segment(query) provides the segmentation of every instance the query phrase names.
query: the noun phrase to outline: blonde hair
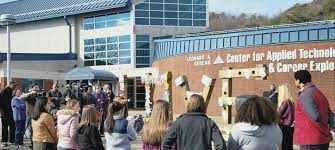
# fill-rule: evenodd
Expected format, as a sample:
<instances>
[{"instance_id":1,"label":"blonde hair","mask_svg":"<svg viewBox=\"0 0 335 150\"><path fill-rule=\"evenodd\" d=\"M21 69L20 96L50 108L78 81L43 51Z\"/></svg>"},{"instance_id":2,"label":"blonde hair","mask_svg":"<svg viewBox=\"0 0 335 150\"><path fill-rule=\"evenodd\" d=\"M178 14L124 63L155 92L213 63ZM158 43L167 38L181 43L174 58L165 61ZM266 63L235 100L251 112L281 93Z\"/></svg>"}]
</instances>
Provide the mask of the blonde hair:
<instances>
[{"instance_id":1,"label":"blonde hair","mask_svg":"<svg viewBox=\"0 0 335 150\"><path fill-rule=\"evenodd\" d=\"M293 103L291 104L294 104L294 99L292 95L292 91L288 84L287 83L280 85L278 88L278 103L277 107L278 109L285 100L289 100Z\"/></svg>"},{"instance_id":2,"label":"blonde hair","mask_svg":"<svg viewBox=\"0 0 335 150\"><path fill-rule=\"evenodd\" d=\"M79 101L72 99L71 99L67 101L66 104L65 109L68 109L73 110L76 105L79 104Z\"/></svg>"},{"instance_id":3,"label":"blonde hair","mask_svg":"<svg viewBox=\"0 0 335 150\"><path fill-rule=\"evenodd\" d=\"M206 105L202 96L197 94L193 94L193 96L192 94L187 105L187 112L200 112L205 113L206 109Z\"/></svg>"},{"instance_id":4,"label":"blonde hair","mask_svg":"<svg viewBox=\"0 0 335 150\"><path fill-rule=\"evenodd\" d=\"M154 104L153 108L149 121L145 123L143 131L143 143L146 145L155 146L159 146L163 140L164 137L167 131L168 123L170 118L169 117L169 103L163 100L157 100Z\"/></svg>"},{"instance_id":5,"label":"blonde hair","mask_svg":"<svg viewBox=\"0 0 335 150\"><path fill-rule=\"evenodd\" d=\"M84 127L92 125L95 125L97 123L96 112L96 108L91 105L85 105L83 108L82 114L81 121L79 125L79 127Z\"/></svg>"}]
</instances>

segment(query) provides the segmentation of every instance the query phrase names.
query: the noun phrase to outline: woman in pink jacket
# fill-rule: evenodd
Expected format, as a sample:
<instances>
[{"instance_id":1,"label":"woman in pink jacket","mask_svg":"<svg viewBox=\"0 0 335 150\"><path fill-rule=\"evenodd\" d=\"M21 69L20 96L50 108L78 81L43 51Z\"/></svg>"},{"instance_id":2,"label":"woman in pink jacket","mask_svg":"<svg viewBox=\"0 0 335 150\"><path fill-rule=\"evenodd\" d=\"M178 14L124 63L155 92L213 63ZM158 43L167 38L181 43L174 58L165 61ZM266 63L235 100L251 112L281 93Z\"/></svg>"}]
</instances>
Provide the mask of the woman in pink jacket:
<instances>
[{"instance_id":1,"label":"woman in pink jacket","mask_svg":"<svg viewBox=\"0 0 335 150\"><path fill-rule=\"evenodd\" d=\"M79 116L80 106L78 101L74 100L69 100L66 104L65 109L58 111L57 114L58 119L57 124L57 133L59 138L57 148L59 150L74 150L78 149L78 144L77 133L79 121Z\"/></svg>"}]
</instances>

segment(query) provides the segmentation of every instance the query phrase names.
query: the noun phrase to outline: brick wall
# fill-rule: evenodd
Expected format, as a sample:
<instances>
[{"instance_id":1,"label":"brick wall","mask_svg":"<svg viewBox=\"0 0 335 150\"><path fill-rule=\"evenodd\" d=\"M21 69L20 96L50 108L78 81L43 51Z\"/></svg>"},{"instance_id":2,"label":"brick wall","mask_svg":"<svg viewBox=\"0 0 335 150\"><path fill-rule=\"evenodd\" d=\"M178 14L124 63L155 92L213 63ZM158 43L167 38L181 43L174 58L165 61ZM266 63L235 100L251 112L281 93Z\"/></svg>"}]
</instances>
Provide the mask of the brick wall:
<instances>
[{"instance_id":1,"label":"brick wall","mask_svg":"<svg viewBox=\"0 0 335 150\"><path fill-rule=\"evenodd\" d=\"M186 55L181 55L167 58L155 61L152 66L158 68L160 73L164 73L168 71L172 71L172 80L174 81L179 75L186 75L188 79L191 91L196 92L201 92L204 86L201 82L201 77L205 74L217 78L211 99L208 109L208 114L215 116L221 115L221 109L218 105L218 98L223 94L221 93L222 87L222 81L218 77L219 69L220 71L223 67L244 68L250 68L255 67L256 64L270 64L270 61L233 63L229 64L226 62L223 64L213 64L217 56L220 55L223 59L228 54L252 54L253 50L258 53L262 52L266 55L269 50L273 52L278 51L299 49L303 48L307 50L315 48L320 49L328 49L331 47L335 48L335 42L318 42L314 43L307 43L286 45L264 46L246 48L223 50L211 51L200 53L194 53ZM294 87L294 80L293 76L294 74L292 71L287 73L270 73L266 80L255 80L243 78L234 78L232 88L232 96L237 96L243 94L255 94L262 95L262 92L269 89L269 85L273 83L277 85L287 83L291 85L293 90L293 94L297 95L298 89ZM332 110L335 111L335 71L327 71L325 72L311 72L312 76L312 82L325 94L329 101ZM185 108L183 100L184 94L184 90L180 87L176 87L174 82L172 88L173 108L174 114L179 114L184 112ZM200 56L198 55L210 56L211 65L199 66L194 66L194 62L190 62L186 61L188 57L193 56ZM327 60L335 63L335 58L310 59L302 59L298 58L295 60L282 60L281 63L308 63L312 60L316 62L323 62ZM162 98L161 97L164 88L157 86L154 95L154 99Z\"/></svg>"},{"instance_id":2,"label":"brick wall","mask_svg":"<svg viewBox=\"0 0 335 150\"><path fill-rule=\"evenodd\" d=\"M47 91L51 89L53 84L53 80L49 80L45 79L44 82L44 89ZM16 88L20 89L21 91L23 88L23 79L21 78L12 78L12 80L17 82L17 84L18 84ZM6 77L2 77L0 81L0 89L3 89L6 85L7 79Z\"/></svg>"}]
</instances>

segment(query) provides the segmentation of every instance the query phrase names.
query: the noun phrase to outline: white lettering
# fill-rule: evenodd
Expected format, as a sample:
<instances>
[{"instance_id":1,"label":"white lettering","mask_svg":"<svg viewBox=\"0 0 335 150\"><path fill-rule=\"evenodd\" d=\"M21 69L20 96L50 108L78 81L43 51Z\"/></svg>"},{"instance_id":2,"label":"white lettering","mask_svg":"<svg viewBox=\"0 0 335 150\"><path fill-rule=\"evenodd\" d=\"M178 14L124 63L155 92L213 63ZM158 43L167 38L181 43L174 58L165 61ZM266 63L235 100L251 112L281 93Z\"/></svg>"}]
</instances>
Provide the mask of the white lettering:
<instances>
[{"instance_id":1,"label":"white lettering","mask_svg":"<svg viewBox=\"0 0 335 150\"><path fill-rule=\"evenodd\" d=\"M335 65L335 63L333 62L329 62L328 60L325 62L320 62L310 61L310 71L320 71L322 73L326 71L334 71Z\"/></svg>"},{"instance_id":2,"label":"white lettering","mask_svg":"<svg viewBox=\"0 0 335 150\"><path fill-rule=\"evenodd\" d=\"M191 56L187 58L188 63L189 62L194 61L204 60L205 59L203 55L199 55L201 56Z\"/></svg>"},{"instance_id":3,"label":"white lettering","mask_svg":"<svg viewBox=\"0 0 335 150\"><path fill-rule=\"evenodd\" d=\"M244 62L248 62L250 58L250 54L241 54L235 55L227 54L226 59L227 57L227 63L235 63Z\"/></svg>"},{"instance_id":4,"label":"white lettering","mask_svg":"<svg viewBox=\"0 0 335 150\"><path fill-rule=\"evenodd\" d=\"M265 56L265 54L263 53L257 53L253 52L253 61L259 62L257 61L263 61L263 59Z\"/></svg>"},{"instance_id":5,"label":"white lettering","mask_svg":"<svg viewBox=\"0 0 335 150\"><path fill-rule=\"evenodd\" d=\"M296 50L291 51L283 50L279 52L276 52L268 51L267 56L267 60L274 62L276 61L287 60L295 59L297 58L297 54Z\"/></svg>"},{"instance_id":6,"label":"white lettering","mask_svg":"<svg viewBox=\"0 0 335 150\"><path fill-rule=\"evenodd\" d=\"M295 72L299 70L305 70L308 66L308 64L307 63L291 64L283 64L280 62L278 63L277 64L277 72Z\"/></svg>"},{"instance_id":7,"label":"white lettering","mask_svg":"<svg viewBox=\"0 0 335 150\"><path fill-rule=\"evenodd\" d=\"M315 48L312 50L299 49L300 53L300 58L304 59L308 59L325 58L331 58L335 57L335 48L334 50L331 46L329 49L319 49Z\"/></svg>"}]
</instances>

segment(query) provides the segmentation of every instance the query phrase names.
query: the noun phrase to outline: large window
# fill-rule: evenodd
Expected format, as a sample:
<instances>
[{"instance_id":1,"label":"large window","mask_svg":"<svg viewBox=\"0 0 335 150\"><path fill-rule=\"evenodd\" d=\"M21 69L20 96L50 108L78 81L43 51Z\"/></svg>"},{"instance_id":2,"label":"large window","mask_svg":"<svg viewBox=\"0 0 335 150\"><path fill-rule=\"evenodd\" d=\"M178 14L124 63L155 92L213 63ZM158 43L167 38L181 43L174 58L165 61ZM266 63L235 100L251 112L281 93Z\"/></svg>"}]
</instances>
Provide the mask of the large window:
<instances>
[{"instance_id":1,"label":"large window","mask_svg":"<svg viewBox=\"0 0 335 150\"><path fill-rule=\"evenodd\" d=\"M144 2L140 3L135 6L136 11L135 12L135 25L156 25L177 26L206 26L207 20L206 22L207 17L206 10L206 0L149 0L145 0Z\"/></svg>"},{"instance_id":2,"label":"large window","mask_svg":"<svg viewBox=\"0 0 335 150\"><path fill-rule=\"evenodd\" d=\"M150 67L150 36L148 35L136 35L136 68Z\"/></svg>"},{"instance_id":3,"label":"large window","mask_svg":"<svg viewBox=\"0 0 335 150\"><path fill-rule=\"evenodd\" d=\"M125 13L112 14L106 15L96 16L92 17L84 18L83 22L84 24L84 30L89 30L105 28L114 27L118 26L129 25L130 21L130 14L129 12L125 12ZM140 13L139 13L139 15L144 15Z\"/></svg>"},{"instance_id":4,"label":"large window","mask_svg":"<svg viewBox=\"0 0 335 150\"><path fill-rule=\"evenodd\" d=\"M44 80L36 79L23 79L23 92L27 93L30 91L28 91L30 88L32 84L37 84L41 90L44 89L45 91L44 86Z\"/></svg>"},{"instance_id":5,"label":"large window","mask_svg":"<svg viewBox=\"0 0 335 150\"><path fill-rule=\"evenodd\" d=\"M122 36L116 36L104 38L89 39L85 39L84 42L84 65L87 66L111 65L120 64L130 64L131 62L130 38L130 35L126 35Z\"/></svg>"}]
</instances>

